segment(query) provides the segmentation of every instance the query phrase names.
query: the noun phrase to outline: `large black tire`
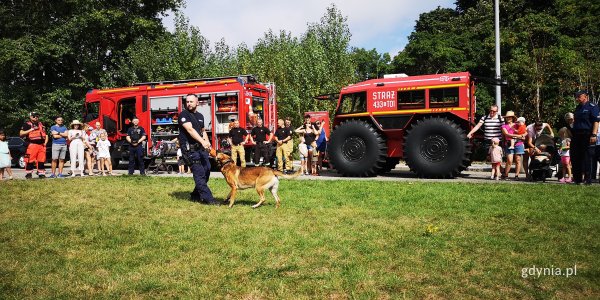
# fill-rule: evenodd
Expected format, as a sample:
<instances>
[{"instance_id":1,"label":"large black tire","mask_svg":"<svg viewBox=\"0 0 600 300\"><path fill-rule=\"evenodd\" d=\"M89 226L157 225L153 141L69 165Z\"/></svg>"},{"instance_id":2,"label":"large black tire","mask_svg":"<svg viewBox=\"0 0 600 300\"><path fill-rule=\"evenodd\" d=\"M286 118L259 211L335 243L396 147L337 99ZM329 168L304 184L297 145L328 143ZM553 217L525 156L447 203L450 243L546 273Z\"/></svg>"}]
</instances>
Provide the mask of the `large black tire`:
<instances>
[{"instance_id":1,"label":"large black tire","mask_svg":"<svg viewBox=\"0 0 600 300\"><path fill-rule=\"evenodd\" d=\"M404 155L406 162L410 169L420 177L427 178L451 178L457 175L467 167L470 163L470 146L464 130L456 123L448 119L440 117L432 117L417 121L407 133L404 145Z\"/></svg>"},{"instance_id":2,"label":"large black tire","mask_svg":"<svg viewBox=\"0 0 600 300\"><path fill-rule=\"evenodd\" d=\"M360 177L375 176L384 168L386 161L387 149L385 141L380 133L376 131L372 125L366 122L357 120L351 120L340 124L336 127L331 135L331 139L328 148L331 165L341 174L345 176Z\"/></svg>"}]
</instances>

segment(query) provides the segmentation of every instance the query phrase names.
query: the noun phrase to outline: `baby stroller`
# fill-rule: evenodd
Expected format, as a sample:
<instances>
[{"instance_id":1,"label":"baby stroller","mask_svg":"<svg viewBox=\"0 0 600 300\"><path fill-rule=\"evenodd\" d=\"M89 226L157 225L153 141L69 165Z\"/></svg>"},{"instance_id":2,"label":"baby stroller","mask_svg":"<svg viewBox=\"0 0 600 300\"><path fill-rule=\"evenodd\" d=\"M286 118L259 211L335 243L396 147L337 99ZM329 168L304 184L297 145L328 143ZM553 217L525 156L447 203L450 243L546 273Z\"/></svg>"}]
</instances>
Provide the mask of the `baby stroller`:
<instances>
[{"instance_id":1,"label":"baby stroller","mask_svg":"<svg viewBox=\"0 0 600 300\"><path fill-rule=\"evenodd\" d=\"M535 145L541 152L531 156L530 159L529 170L529 174L532 181L540 181L545 182L547 178L552 177L553 173L558 170L558 162L560 161L553 137L544 134L539 136L535 141Z\"/></svg>"},{"instance_id":2,"label":"baby stroller","mask_svg":"<svg viewBox=\"0 0 600 300\"><path fill-rule=\"evenodd\" d=\"M157 174L162 171L165 171L169 174L171 174L173 170L172 166L166 163L166 159L165 156L172 156L177 154L176 143L169 141L154 141L152 149L152 155L150 159L150 162L147 167L146 170L147 173L152 172L153 174Z\"/></svg>"}]
</instances>

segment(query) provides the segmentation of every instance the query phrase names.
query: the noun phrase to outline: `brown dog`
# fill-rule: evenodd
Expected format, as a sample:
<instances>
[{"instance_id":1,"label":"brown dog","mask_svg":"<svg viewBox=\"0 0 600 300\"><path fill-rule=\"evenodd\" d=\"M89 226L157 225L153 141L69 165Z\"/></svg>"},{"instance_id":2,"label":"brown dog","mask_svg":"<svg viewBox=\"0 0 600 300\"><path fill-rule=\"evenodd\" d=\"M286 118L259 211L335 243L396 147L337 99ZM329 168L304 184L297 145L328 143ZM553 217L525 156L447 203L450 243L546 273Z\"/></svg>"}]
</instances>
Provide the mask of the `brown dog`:
<instances>
[{"instance_id":1,"label":"brown dog","mask_svg":"<svg viewBox=\"0 0 600 300\"><path fill-rule=\"evenodd\" d=\"M210 156L215 158L227 183L231 188L229 195L225 201L229 200L229 209L234 205L236 193L238 189L245 189L254 187L259 195L260 198L258 203L251 207L256 208L265 203L265 190L269 189L274 197L276 202L276 208L279 208L281 201L277 193L278 189L279 181L278 177L282 177L287 179L291 179L297 177L301 174L301 169L292 175L287 175L279 171L273 170L267 167L238 167L231 159L229 155L211 149Z\"/></svg>"}]
</instances>

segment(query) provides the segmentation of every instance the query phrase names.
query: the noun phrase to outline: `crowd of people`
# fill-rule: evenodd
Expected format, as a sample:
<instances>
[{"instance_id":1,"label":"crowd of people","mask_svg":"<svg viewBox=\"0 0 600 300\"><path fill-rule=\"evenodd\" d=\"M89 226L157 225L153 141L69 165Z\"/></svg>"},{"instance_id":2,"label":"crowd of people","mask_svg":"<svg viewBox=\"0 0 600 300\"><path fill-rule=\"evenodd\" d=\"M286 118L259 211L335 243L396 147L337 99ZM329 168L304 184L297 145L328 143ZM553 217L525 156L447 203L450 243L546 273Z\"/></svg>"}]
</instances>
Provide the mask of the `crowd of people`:
<instances>
[{"instance_id":1,"label":"crowd of people","mask_svg":"<svg viewBox=\"0 0 600 300\"><path fill-rule=\"evenodd\" d=\"M483 129L485 147L492 166L490 178L495 180L510 179L509 173L514 172L513 179L520 180L523 169L526 179L530 177L529 169L532 158L542 155L559 155L562 168L562 183L590 183L595 179L596 167L600 159L600 137L598 129L600 118L598 106L590 102L586 91L578 91L575 96L579 103L574 112L565 114L565 126L558 131L559 145L554 153L547 153L554 145L535 143L543 135L555 137L554 130L550 124L537 120L528 125L524 117L518 117L512 110L501 116L496 105L491 106L488 114L482 117L466 137L471 138L478 130ZM48 136L44 125L40 122L38 113L31 112L27 121L21 127L20 134L28 143L25 159L25 178L31 179L35 170L40 178L45 178L46 146L52 137L52 158L50 178L61 178L67 176L64 172L64 164L68 148L70 155L70 176L113 175L109 136L97 121L94 128L75 119L66 127L63 117L56 117ZM232 160L246 167L245 144L254 144L254 165L270 166L286 174L293 173L294 134L298 135L301 174L318 176L321 170L327 143L324 120L312 120L310 115L305 115L304 123L294 130L289 119L278 119L277 128L273 133L259 118L251 131L241 128L238 120L232 121L227 141L231 148ZM133 174L137 165L141 175L145 174L144 159L144 144L148 136L137 118L132 118L132 126L128 129L126 139L129 144L129 174ZM0 179L4 178L5 170L10 180L13 176L10 167L11 158L6 141L6 135L0 131ZM186 165L178 142L177 155L180 175L185 172Z\"/></svg>"},{"instance_id":2,"label":"crowd of people","mask_svg":"<svg viewBox=\"0 0 600 300\"><path fill-rule=\"evenodd\" d=\"M27 121L21 127L19 134L28 143L24 157L25 167L25 179L32 179L35 170L39 178L46 178L45 164L47 159L46 149L50 138L52 139L51 148L51 170L49 178L57 178L100 175L104 176L113 175L113 170L110 151L111 146L106 130L102 128L100 122L96 122L94 127L74 119L68 127L64 124L64 120L61 116L55 117L55 124L51 126L48 135L45 125L39 121L40 115L36 112L31 112ZM11 157L7 147L0 141L0 180L3 176L4 170L8 171L9 179L13 179L10 167ZM70 174L66 174L64 168L67 152L69 153L70 163ZM5 136L3 131L0 135L0 140L5 141Z\"/></svg>"},{"instance_id":3,"label":"crowd of people","mask_svg":"<svg viewBox=\"0 0 600 300\"><path fill-rule=\"evenodd\" d=\"M273 132L265 126L262 120L258 119L256 125L249 132L241 128L238 120L232 121L227 141L231 148L232 160L237 162L239 158L240 166L246 167L245 150L245 145L249 143L254 145L254 150L253 163L257 166L261 165L275 168L285 174L289 174L293 173L293 157L294 147L293 142L294 134L298 134L299 142L298 148L301 162L301 173L305 175L319 176L319 172L321 171L327 143L327 137L324 129L325 123L323 120L317 120L312 123L310 115L306 115L304 123L300 127L293 129L289 118L278 120L277 129ZM273 163L271 145L275 144L275 160Z\"/></svg>"},{"instance_id":4,"label":"crowd of people","mask_svg":"<svg viewBox=\"0 0 600 300\"><path fill-rule=\"evenodd\" d=\"M526 126L526 120L522 117L517 117L513 111L507 111L506 116L500 116L496 105L491 106L488 114L482 117L476 126L466 136L471 139L476 131L483 128L484 138L484 146L488 151L488 160L492 163L491 179L500 180L509 178L509 174L513 169L515 181L520 179L521 169L529 180L531 175L529 170L532 159L541 156L551 157L553 155L559 155L562 168L560 183L590 184L595 177L597 164L600 160L600 136L598 130L600 115L598 106L590 102L586 91L579 91L575 94L578 104L574 113L568 113L564 116L566 125L558 131L559 145L554 153L547 152L555 146L537 142L543 134L555 138L554 130L549 124L538 120ZM503 173L500 165L505 161Z\"/></svg>"}]
</instances>

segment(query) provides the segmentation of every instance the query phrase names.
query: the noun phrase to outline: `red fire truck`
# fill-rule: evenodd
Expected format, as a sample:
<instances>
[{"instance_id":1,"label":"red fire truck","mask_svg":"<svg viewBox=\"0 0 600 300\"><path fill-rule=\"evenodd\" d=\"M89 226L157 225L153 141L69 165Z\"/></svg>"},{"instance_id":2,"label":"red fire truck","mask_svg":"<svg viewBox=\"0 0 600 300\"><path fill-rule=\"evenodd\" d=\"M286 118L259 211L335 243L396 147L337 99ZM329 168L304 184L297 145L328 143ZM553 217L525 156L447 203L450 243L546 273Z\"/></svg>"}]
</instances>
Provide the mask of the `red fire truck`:
<instances>
[{"instance_id":1,"label":"red fire truck","mask_svg":"<svg viewBox=\"0 0 600 300\"><path fill-rule=\"evenodd\" d=\"M465 134L473 127L475 107L475 87L473 79L468 72L417 76L407 76L403 74L386 75L381 79L374 79L344 87L340 92L337 108L333 122L334 127L328 148L328 155L333 166L344 176L371 176L388 172L398 164L400 159L404 159L411 170L421 177L447 178L456 176L470 165L471 145Z\"/></svg>"},{"instance_id":2,"label":"red fire truck","mask_svg":"<svg viewBox=\"0 0 600 300\"><path fill-rule=\"evenodd\" d=\"M214 148L226 151L230 149L226 141L229 130L229 124L234 120L239 120L241 128L251 129L259 118L264 120L264 125L273 131L277 124L277 107L275 95L275 85L271 83L259 83L253 75L241 75L239 76L171 81L140 83L128 87L90 90L86 96L84 121L93 126L98 120L107 132L112 145L111 155L114 165L128 158L128 145L125 139L128 128L132 126L131 121L135 115L140 119L139 125L145 129L148 135L148 141L146 145L148 159L152 156L154 145L160 141L171 141L178 136L178 115L185 106L185 95L190 94L197 94L202 105L197 108L204 116L208 134ZM174 163L174 156L171 152L170 160Z\"/></svg>"}]
</instances>

